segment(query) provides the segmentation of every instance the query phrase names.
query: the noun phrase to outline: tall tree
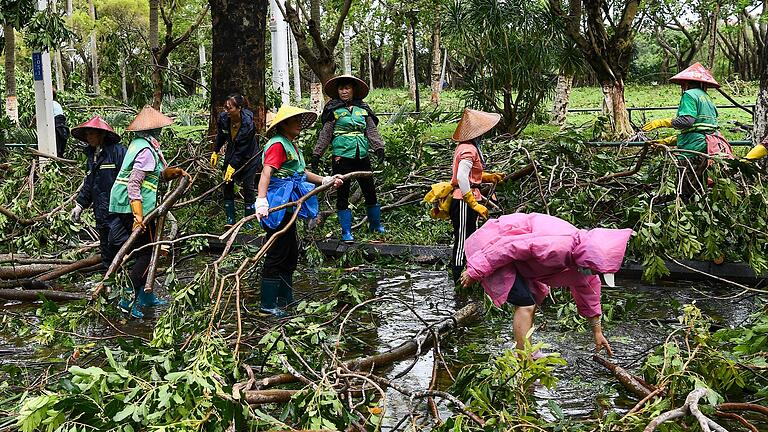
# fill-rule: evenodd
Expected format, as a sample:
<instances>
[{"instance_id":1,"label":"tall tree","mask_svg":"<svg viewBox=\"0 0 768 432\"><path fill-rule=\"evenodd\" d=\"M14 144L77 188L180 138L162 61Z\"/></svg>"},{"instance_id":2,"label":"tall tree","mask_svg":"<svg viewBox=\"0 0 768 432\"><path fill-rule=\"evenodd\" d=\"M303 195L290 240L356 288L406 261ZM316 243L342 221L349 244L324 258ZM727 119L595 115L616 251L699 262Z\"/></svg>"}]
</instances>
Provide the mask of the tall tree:
<instances>
[{"instance_id":1,"label":"tall tree","mask_svg":"<svg viewBox=\"0 0 768 432\"><path fill-rule=\"evenodd\" d=\"M100 80L98 62L98 52L96 40L96 31L95 27L96 23L96 15L95 6L93 0L88 0L89 15L93 23L94 28L91 31L89 35L89 47L91 66L93 92L97 95L101 94L100 85Z\"/></svg>"},{"instance_id":2,"label":"tall tree","mask_svg":"<svg viewBox=\"0 0 768 432\"><path fill-rule=\"evenodd\" d=\"M19 120L18 111L18 105L16 93L15 60L16 49L15 46L15 32L12 25L7 23L3 25L4 37L5 69L5 96L6 100L5 107L5 113L14 123L18 124Z\"/></svg>"},{"instance_id":3,"label":"tall tree","mask_svg":"<svg viewBox=\"0 0 768 432\"><path fill-rule=\"evenodd\" d=\"M210 92L211 104L209 131L211 136L215 130L216 115L222 111L226 96L233 92L239 92L249 99L255 116L258 130L264 131L266 108L265 90L266 70L265 44L268 0L209 0L212 23L212 45L211 56L212 72Z\"/></svg>"},{"instance_id":4,"label":"tall tree","mask_svg":"<svg viewBox=\"0 0 768 432\"><path fill-rule=\"evenodd\" d=\"M442 47L441 40L441 26L440 13L442 9L439 1L435 1L435 20L432 26L432 45L431 68L431 103L438 105L440 102L440 93L442 89L441 76L442 67L441 56Z\"/></svg>"},{"instance_id":5,"label":"tall tree","mask_svg":"<svg viewBox=\"0 0 768 432\"><path fill-rule=\"evenodd\" d=\"M164 40L162 45L152 49L154 63L152 73L153 94L152 105L155 109L160 109L164 92L164 75L169 66L169 56L178 46L187 41L208 15L210 5L207 5L197 13L197 15L193 22L178 36L174 36L174 19L183 11L180 3L174 0L166 0L160 2L160 12L165 28ZM150 36L153 32L150 24ZM150 12L150 23L152 18Z\"/></svg>"},{"instance_id":6,"label":"tall tree","mask_svg":"<svg viewBox=\"0 0 768 432\"><path fill-rule=\"evenodd\" d=\"M601 86L603 94L603 113L609 118L613 134L622 137L630 135L632 131L624 96L624 82L632 57L633 41L636 30L636 18L639 10L640 0L620 0L611 4L606 0L568 0L568 10L564 12L562 0L548 0L552 14L561 20L566 33L583 53L586 60L593 70ZM581 27L583 16L586 20L585 26Z\"/></svg>"},{"instance_id":7,"label":"tall tree","mask_svg":"<svg viewBox=\"0 0 768 432\"><path fill-rule=\"evenodd\" d=\"M646 12L650 19L656 41L663 50L675 59L677 70L680 71L688 67L692 62L704 45L713 29L713 20L716 21L718 15L713 15L711 0L693 0L685 2L680 2L673 0L651 0L646 3Z\"/></svg>"},{"instance_id":8,"label":"tall tree","mask_svg":"<svg viewBox=\"0 0 768 432\"><path fill-rule=\"evenodd\" d=\"M322 32L322 9L321 0L309 0L305 2L301 0L286 0L282 12L295 38L298 52L301 57L319 79L323 83L334 76L338 65L336 61L335 50L344 27L344 22L348 15L352 4L352 0L342 0L340 4L328 9L336 11L335 20L328 34L324 39ZM306 8L308 2L309 14Z\"/></svg>"}]
</instances>

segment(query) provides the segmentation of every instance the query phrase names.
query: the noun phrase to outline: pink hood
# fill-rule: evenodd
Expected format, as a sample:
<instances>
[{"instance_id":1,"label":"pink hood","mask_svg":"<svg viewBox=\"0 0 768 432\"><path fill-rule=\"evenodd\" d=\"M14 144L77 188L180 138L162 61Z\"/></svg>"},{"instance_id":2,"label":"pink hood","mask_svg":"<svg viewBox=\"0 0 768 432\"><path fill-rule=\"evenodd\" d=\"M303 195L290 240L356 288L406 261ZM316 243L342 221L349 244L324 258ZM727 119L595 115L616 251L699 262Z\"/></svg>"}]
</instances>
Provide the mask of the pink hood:
<instances>
[{"instance_id":1,"label":"pink hood","mask_svg":"<svg viewBox=\"0 0 768 432\"><path fill-rule=\"evenodd\" d=\"M507 300L508 293L518 274L525 278L538 304L549 293L549 286L570 287L581 316L595 316L601 314L600 297L601 282L599 276L581 274L578 268L586 268L599 273L612 273L618 271L623 260L628 240L632 233L632 229L606 229L580 230L566 221L552 216L535 213L530 214L516 213L488 221L465 241L468 274L474 279L480 280L486 292L498 307Z\"/></svg>"}]
</instances>

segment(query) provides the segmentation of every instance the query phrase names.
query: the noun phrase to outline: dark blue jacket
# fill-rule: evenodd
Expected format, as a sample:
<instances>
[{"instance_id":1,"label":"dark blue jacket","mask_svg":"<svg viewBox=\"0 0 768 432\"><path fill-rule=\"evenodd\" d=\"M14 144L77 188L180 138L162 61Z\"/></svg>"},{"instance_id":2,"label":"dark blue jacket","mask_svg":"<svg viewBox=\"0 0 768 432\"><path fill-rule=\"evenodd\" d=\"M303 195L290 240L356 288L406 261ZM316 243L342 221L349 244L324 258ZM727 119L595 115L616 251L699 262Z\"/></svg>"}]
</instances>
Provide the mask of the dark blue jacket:
<instances>
[{"instance_id":1,"label":"dark blue jacket","mask_svg":"<svg viewBox=\"0 0 768 432\"><path fill-rule=\"evenodd\" d=\"M225 112L220 113L217 122L217 133L214 151L219 152L226 142L227 148L223 167L225 170L228 165L238 169L259 152L253 113L244 107L241 111L241 124L236 137L232 140L230 131L231 121L229 115ZM259 163L250 163L248 171L254 170ZM245 172L241 172L237 177L242 178ZM261 158L255 158L259 162Z\"/></svg>"},{"instance_id":2,"label":"dark blue jacket","mask_svg":"<svg viewBox=\"0 0 768 432\"><path fill-rule=\"evenodd\" d=\"M87 157L87 172L82 188L79 193L76 200L83 208L93 207L97 229L108 228L108 223L110 192L123 162L127 149L121 143L105 143L100 153L96 155L95 149L89 146L84 151Z\"/></svg>"}]
</instances>

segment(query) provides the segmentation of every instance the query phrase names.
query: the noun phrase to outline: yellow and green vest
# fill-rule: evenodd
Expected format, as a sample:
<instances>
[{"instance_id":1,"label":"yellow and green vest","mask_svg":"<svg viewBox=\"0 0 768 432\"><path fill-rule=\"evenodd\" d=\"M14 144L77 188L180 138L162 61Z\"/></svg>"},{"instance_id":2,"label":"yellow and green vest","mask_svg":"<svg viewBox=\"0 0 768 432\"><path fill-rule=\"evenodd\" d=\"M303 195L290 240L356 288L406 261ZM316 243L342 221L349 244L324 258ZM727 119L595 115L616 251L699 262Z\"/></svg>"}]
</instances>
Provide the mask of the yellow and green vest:
<instances>
[{"instance_id":1,"label":"yellow and green vest","mask_svg":"<svg viewBox=\"0 0 768 432\"><path fill-rule=\"evenodd\" d=\"M149 148L155 160L155 169L152 173L147 173L140 189L142 200L142 207L144 214L148 213L157 207L157 197L158 185L161 173L164 168L163 164L156 151L148 140L144 138L138 137L132 140L129 146L121 167L111 191L110 196L109 211L113 213L131 213L130 202L128 195L128 182L132 171L136 156L143 150Z\"/></svg>"},{"instance_id":2,"label":"yellow and green vest","mask_svg":"<svg viewBox=\"0 0 768 432\"><path fill-rule=\"evenodd\" d=\"M365 109L352 105L351 110L345 107L340 107L334 111L335 124L333 133L332 148L333 155L349 158L364 158L368 156L369 144L367 137L365 135L365 130L367 126L366 120L368 113Z\"/></svg>"},{"instance_id":3,"label":"yellow and green vest","mask_svg":"<svg viewBox=\"0 0 768 432\"><path fill-rule=\"evenodd\" d=\"M715 104L704 90L697 88L686 90L682 96L676 116L690 116L695 118L694 124L690 127L681 131L678 136L677 143L678 148L707 153L706 135L714 133L718 130L717 111Z\"/></svg>"},{"instance_id":4,"label":"yellow and green vest","mask_svg":"<svg viewBox=\"0 0 768 432\"><path fill-rule=\"evenodd\" d=\"M296 173L304 173L306 165L303 156L297 149L292 142L280 134L277 134L266 143L262 156L262 164L270 147L275 144L282 145L286 155L286 160L278 170L272 173L272 177L283 178L287 178L292 176Z\"/></svg>"}]
</instances>

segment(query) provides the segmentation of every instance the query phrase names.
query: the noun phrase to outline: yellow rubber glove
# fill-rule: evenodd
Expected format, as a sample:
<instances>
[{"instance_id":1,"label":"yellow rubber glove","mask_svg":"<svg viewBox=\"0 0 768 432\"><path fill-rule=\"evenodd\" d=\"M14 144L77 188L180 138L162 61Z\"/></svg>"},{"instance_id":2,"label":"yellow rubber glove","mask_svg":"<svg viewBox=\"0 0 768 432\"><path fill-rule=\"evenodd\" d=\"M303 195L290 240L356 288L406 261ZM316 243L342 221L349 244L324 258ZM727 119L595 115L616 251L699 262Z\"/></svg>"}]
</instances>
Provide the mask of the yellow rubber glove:
<instances>
[{"instance_id":1,"label":"yellow rubber glove","mask_svg":"<svg viewBox=\"0 0 768 432\"><path fill-rule=\"evenodd\" d=\"M667 127L667 128L672 127L672 118L666 118L664 119L659 119L653 120L649 122L642 126L642 130L647 132L653 130L660 128Z\"/></svg>"},{"instance_id":2,"label":"yellow rubber glove","mask_svg":"<svg viewBox=\"0 0 768 432\"><path fill-rule=\"evenodd\" d=\"M482 182L485 183L492 183L496 184L504 180L505 176L505 174L503 173L491 172L483 172L482 175Z\"/></svg>"},{"instance_id":3,"label":"yellow rubber glove","mask_svg":"<svg viewBox=\"0 0 768 432\"><path fill-rule=\"evenodd\" d=\"M768 155L768 149L762 144L758 144L752 148L748 153L745 158L748 160L757 160L762 158Z\"/></svg>"},{"instance_id":4,"label":"yellow rubber glove","mask_svg":"<svg viewBox=\"0 0 768 432\"><path fill-rule=\"evenodd\" d=\"M669 146L673 146L676 145L677 139L677 135L673 135L662 139L652 141L652 143L659 145Z\"/></svg>"},{"instance_id":5,"label":"yellow rubber glove","mask_svg":"<svg viewBox=\"0 0 768 432\"><path fill-rule=\"evenodd\" d=\"M488 208L478 203L473 195L472 190L463 195L463 199L469 206L472 209L485 219L489 218L488 217Z\"/></svg>"},{"instance_id":6,"label":"yellow rubber glove","mask_svg":"<svg viewBox=\"0 0 768 432\"><path fill-rule=\"evenodd\" d=\"M134 220L132 230L135 230L140 227L143 228L143 209L141 200L130 200L130 207L134 217Z\"/></svg>"},{"instance_id":7,"label":"yellow rubber glove","mask_svg":"<svg viewBox=\"0 0 768 432\"><path fill-rule=\"evenodd\" d=\"M231 182L232 180L233 175L235 171L235 168L230 165L228 165L223 178L224 182L227 183Z\"/></svg>"},{"instance_id":8,"label":"yellow rubber glove","mask_svg":"<svg viewBox=\"0 0 768 432\"><path fill-rule=\"evenodd\" d=\"M218 160L219 156L217 152L213 151L211 156L210 159L210 166L213 168L215 168L218 162Z\"/></svg>"}]
</instances>

